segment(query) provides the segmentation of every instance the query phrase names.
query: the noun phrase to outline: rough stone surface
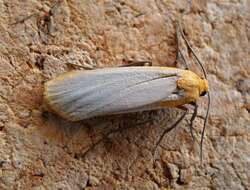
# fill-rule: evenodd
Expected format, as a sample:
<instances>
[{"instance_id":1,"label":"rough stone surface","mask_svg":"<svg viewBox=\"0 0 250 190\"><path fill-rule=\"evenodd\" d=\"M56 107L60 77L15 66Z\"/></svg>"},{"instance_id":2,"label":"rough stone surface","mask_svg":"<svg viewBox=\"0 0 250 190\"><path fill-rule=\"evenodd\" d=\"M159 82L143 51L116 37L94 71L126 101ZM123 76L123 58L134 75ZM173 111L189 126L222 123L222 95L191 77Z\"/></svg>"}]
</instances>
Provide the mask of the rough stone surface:
<instances>
[{"instance_id":1,"label":"rough stone surface","mask_svg":"<svg viewBox=\"0 0 250 190\"><path fill-rule=\"evenodd\" d=\"M149 0L140 1L130 0L84 0L32 1L0 0L0 153L0 189L77 189L126 189L130 190L155 189L250 189L250 66L250 0L226 0L222 1L210 0L199 1ZM175 26L176 20L181 17L186 36L202 61L207 71L212 100L210 114L204 143L203 166L200 165L198 143L192 141L188 127L189 116L179 127L167 134L157 151L157 162L153 164L152 150L164 127L171 125L179 114L174 109L109 117L103 117L75 123L68 122L54 115L42 113L42 105L43 83L63 72L80 68L76 66L72 67L69 63L86 67L109 67L122 64L128 60L152 60L153 65L172 66L181 66L175 64L176 47ZM106 133L119 127L129 127L134 127L112 135L85 155L89 147ZM199 101L199 115L204 115L206 108L206 97ZM195 131L201 131L203 119L198 118L195 123ZM183 52L191 63L192 58L182 43ZM152 119L155 121L138 126L137 122ZM192 70L200 74L199 67L192 64ZM169 166L175 170L171 172Z\"/></svg>"}]
</instances>

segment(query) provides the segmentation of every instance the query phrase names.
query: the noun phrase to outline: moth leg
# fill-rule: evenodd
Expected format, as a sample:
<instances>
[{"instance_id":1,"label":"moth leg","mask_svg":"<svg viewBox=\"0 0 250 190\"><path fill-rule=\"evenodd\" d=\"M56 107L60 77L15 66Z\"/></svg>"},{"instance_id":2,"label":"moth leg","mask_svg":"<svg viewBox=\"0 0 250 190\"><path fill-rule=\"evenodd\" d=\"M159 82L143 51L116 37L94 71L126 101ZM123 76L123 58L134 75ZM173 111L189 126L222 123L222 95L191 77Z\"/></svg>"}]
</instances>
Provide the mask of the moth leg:
<instances>
[{"instance_id":1,"label":"moth leg","mask_svg":"<svg viewBox=\"0 0 250 190\"><path fill-rule=\"evenodd\" d=\"M87 70L93 70L97 68L96 66L92 66L95 64L91 65L93 64L84 63L83 65L79 65L75 63L65 63L68 65L72 67L73 69L80 68Z\"/></svg>"},{"instance_id":2,"label":"moth leg","mask_svg":"<svg viewBox=\"0 0 250 190\"><path fill-rule=\"evenodd\" d=\"M195 141L195 137L193 133L193 128L194 130L193 126L193 123L196 117L197 117L198 109L198 105L196 102L192 104L190 104L194 106L194 110L190 120L190 123L189 127L191 136L193 140L194 141Z\"/></svg>"},{"instance_id":3,"label":"moth leg","mask_svg":"<svg viewBox=\"0 0 250 190\"><path fill-rule=\"evenodd\" d=\"M157 141L155 146L152 152L153 156L153 161L155 161L155 157L156 151L159 145L166 134L167 133L171 131L173 129L178 126L178 125L185 117L188 112L188 109L184 106L178 106L180 107L176 107L183 110L184 112L178 120L169 128L165 129L161 136L160 137Z\"/></svg>"},{"instance_id":4,"label":"moth leg","mask_svg":"<svg viewBox=\"0 0 250 190\"><path fill-rule=\"evenodd\" d=\"M125 60L125 64L119 65L117 66L119 67L123 67L138 66L152 66L152 61L150 60L141 61L129 60Z\"/></svg>"},{"instance_id":5,"label":"moth leg","mask_svg":"<svg viewBox=\"0 0 250 190\"><path fill-rule=\"evenodd\" d=\"M152 66L152 61L148 60L142 61L126 60L126 63L124 64L122 64L115 67L123 67L138 66ZM73 63L68 63L66 64L71 65L74 69L77 68L81 68L87 70L93 70L97 68L104 68L102 67L97 67L93 66L90 64L84 63L84 65L80 65Z\"/></svg>"},{"instance_id":6,"label":"moth leg","mask_svg":"<svg viewBox=\"0 0 250 190\"><path fill-rule=\"evenodd\" d=\"M176 29L176 34L177 46L176 61L177 62L179 60L183 61L181 62L184 63L186 71L187 70L189 70L189 68L186 60L180 48L180 34L181 26L180 28L179 24L177 24Z\"/></svg>"},{"instance_id":7,"label":"moth leg","mask_svg":"<svg viewBox=\"0 0 250 190\"><path fill-rule=\"evenodd\" d=\"M83 153L82 157L84 157L92 150L98 145L101 143L111 135L115 133L121 132L130 128L132 128L136 126L144 126L144 124L154 121L151 118L150 120L144 121L141 122L134 125L129 125L128 127L120 128L113 130L112 130L106 134L103 136L105 137L103 137L96 142L92 144L92 146L88 149L87 150L87 151Z\"/></svg>"}]
</instances>

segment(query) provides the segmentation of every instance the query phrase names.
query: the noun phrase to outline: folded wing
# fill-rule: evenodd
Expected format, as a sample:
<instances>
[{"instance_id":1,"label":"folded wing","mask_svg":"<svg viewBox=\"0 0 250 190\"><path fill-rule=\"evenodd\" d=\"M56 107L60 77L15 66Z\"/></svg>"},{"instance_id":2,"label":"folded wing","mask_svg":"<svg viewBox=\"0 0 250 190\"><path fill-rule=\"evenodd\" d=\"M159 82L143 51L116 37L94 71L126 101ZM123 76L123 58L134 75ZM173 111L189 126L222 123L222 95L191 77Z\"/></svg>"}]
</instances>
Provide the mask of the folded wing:
<instances>
[{"instance_id":1,"label":"folded wing","mask_svg":"<svg viewBox=\"0 0 250 190\"><path fill-rule=\"evenodd\" d=\"M168 69L161 67L122 67L120 68L114 68L100 69L89 71L81 71L71 72L56 78L46 83L45 88L45 99L48 105L57 113L67 119L74 121L89 118L95 116L130 112L138 109L151 104L162 101L170 100L173 95L176 96L177 87L176 82L178 78L178 69Z\"/></svg>"}]
</instances>

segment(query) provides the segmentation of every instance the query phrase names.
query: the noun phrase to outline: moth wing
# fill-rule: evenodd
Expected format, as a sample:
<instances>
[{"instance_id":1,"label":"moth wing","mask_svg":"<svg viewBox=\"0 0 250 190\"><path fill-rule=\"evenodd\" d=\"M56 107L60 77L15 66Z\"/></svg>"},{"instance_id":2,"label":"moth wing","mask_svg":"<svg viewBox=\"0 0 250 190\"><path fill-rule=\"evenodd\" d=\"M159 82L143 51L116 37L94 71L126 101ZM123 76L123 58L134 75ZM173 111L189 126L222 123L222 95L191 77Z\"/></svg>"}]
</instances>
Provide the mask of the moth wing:
<instances>
[{"instance_id":1,"label":"moth wing","mask_svg":"<svg viewBox=\"0 0 250 190\"><path fill-rule=\"evenodd\" d=\"M177 90L176 83L178 76L178 69L163 69L159 67L129 67L127 68L116 68L102 69L90 71L83 71L73 72L66 74L46 83L45 88L45 99L49 105L56 113L69 120L81 120L95 116L131 112L141 107L165 100L171 99Z\"/></svg>"}]
</instances>

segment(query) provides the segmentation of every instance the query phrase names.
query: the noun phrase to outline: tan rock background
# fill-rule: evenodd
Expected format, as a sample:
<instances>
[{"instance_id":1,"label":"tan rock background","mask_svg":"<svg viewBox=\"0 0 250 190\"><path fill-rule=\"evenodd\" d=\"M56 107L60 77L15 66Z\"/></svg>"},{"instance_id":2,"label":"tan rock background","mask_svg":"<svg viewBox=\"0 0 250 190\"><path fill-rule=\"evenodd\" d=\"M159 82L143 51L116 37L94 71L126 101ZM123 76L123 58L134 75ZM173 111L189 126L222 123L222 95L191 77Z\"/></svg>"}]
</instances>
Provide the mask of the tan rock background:
<instances>
[{"instance_id":1,"label":"tan rock background","mask_svg":"<svg viewBox=\"0 0 250 190\"><path fill-rule=\"evenodd\" d=\"M203 0L188 1L160 0L129 0L67 0L51 1L27 0L23 1L11 0L0 0L0 150L0 189L95 189L148 189L250 189L250 42L250 0ZM89 66L98 66L107 67L121 64L126 60L152 60L154 65L176 66L174 63L176 51L175 22L182 15L183 27L188 38L207 69L212 99L211 111L205 138L203 168L200 164L198 144L193 142L187 126L190 115L179 127L167 134L157 152L157 161L154 167L151 153L155 143L165 127L169 126L180 115L174 109L110 117L98 118L76 123L68 122L52 114L42 114L42 103L43 83L59 74L72 69L68 63ZM111 130L130 126L135 126L111 136L85 155L84 154L91 145ZM206 108L206 97L200 101L199 115L204 115ZM198 118L195 123L196 132L201 131L203 119ZM136 124L140 121L154 120L140 127ZM193 65L194 72L199 72L198 67Z\"/></svg>"}]
</instances>

